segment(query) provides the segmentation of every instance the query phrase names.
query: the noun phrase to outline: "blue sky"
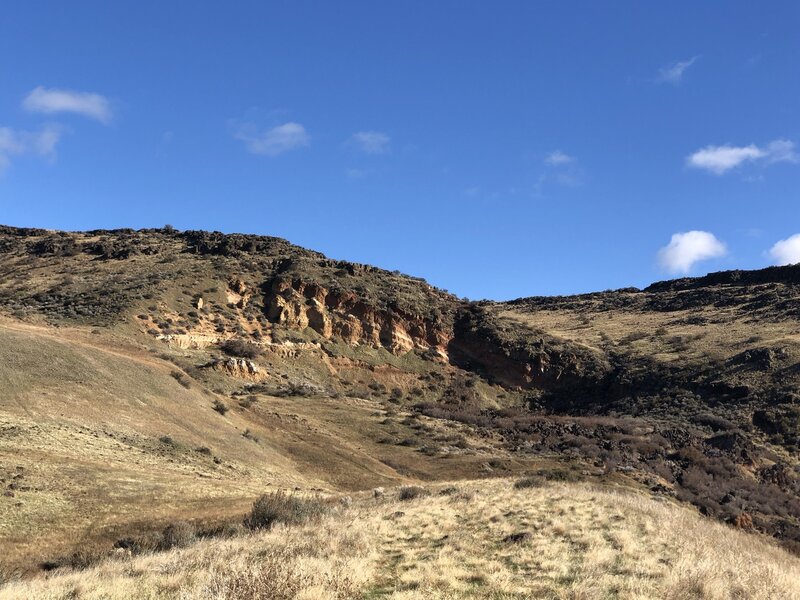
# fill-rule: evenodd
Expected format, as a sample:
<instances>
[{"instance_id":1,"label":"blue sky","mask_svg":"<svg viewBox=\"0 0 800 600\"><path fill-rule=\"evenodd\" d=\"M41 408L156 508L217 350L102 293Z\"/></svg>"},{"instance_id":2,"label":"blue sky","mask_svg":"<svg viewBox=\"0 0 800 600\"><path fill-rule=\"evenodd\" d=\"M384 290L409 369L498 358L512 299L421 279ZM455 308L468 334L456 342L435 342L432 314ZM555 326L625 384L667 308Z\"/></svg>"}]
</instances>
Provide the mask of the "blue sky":
<instances>
[{"instance_id":1,"label":"blue sky","mask_svg":"<svg viewBox=\"0 0 800 600\"><path fill-rule=\"evenodd\" d=\"M761 5L751 2L234 2L45 2L30 0L5 3L0 20L0 223L64 229L172 226L277 235L332 256L412 273L463 297L504 299L537 294L561 294L645 284L672 276L800 261L800 125L800 4L788 1Z\"/></svg>"}]
</instances>

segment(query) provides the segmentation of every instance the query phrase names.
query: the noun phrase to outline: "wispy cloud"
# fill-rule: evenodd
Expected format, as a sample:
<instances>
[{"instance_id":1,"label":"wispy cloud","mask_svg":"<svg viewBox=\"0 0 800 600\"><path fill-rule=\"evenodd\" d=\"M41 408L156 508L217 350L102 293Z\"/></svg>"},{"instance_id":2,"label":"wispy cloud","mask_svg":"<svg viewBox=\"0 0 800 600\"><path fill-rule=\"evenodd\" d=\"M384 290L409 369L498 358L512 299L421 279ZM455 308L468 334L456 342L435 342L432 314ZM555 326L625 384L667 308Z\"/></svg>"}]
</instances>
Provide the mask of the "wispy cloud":
<instances>
[{"instance_id":1,"label":"wispy cloud","mask_svg":"<svg viewBox=\"0 0 800 600\"><path fill-rule=\"evenodd\" d=\"M29 155L44 157L51 157L55 155L56 146L62 134L62 129L56 125L45 125L39 132L32 132L15 130L8 127L0 127L0 173L10 166L12 157L16 156Z\"/></svg>"},{"instance_id":2,"label":"wispy cloud","mask_svg":"<svg viewBox=\"0 0 800 600\"><path fill-rule=\"evenodd\" d=\"M302 125L295 122L288 122L260 132L255 125L249 123L238 126L234 132L234 138L244 142L248 151L254 154L270 156L276 156L288 151L310 145L310 137Z\"/></svg>"},{"instance_id":3,"label":"wispy cloud","mask_svg":"<svg viewBox=\"0 0 800 600\"><path fill-rule=\"evenodd\" d=\"M776 265L787 265L800 263L800 234L796 234L784 240L779 241L773 245L769 252L770 256Z\"/></svg>"},{"instance_id":4,"label":"wispy cloud","mask_svg":"<svg viewBox=\"0 0 800 600\"><path fill-rule=\"evenodd\" d=\"M555 150L547 155L545 159L545 164L552 166L558 166L570 164L575 162L575 158L565 153L560 150Z\"/></svg>"},{"instance_id":5,"label":"wispy cloud","mask_svg":"<svg viewBox=\"0 0 800 600\"><path fill-rule=\"evenodd\" d=\"M533 194L538 197L542 195L545 187L552 181L562 186L571 187L576 187L581 185L583 181L583 171L578 164L577 158L561 150L555 150L544 156L543 163L546 168L539 176L533 187Z\"/></svg>"},{"instance_id":6,"label":"wispy cloud","mask_svg":"<svg viewBox=\"0 0 800 600\"><path fill-rule=\"evenodd\" d=\"M686 71L696 62L699 57L696 56L689 59L672 63L660 69L656 78L656 83L666 83L674 85L680 84Z\"/></svg>"},{"instance_id":7,"label":"wispy cloud","mask_svg":"<svg viewBox=\"0 0 800 600\"><path fill-rule=\"evenodd\" d=\"M377 131L363 131L355 133L349 138L348 143L357 147L362 151L368 154L385 154L389 152L390 148L391 138L385 133Z\"/></svg>"},{"instance_id":8,"label":"wispy cloud","mask_svg":"<svg viewBox=\"0 0 800 600\"><path fill-rule=\"evenodd\" d=\"M722 257L727 254L727 247L711 233L703 231L690 231L672 235L670 243L659 250L658 259L660 266L672 274L684 274L689 272L696 263L705 260Z\"/></svg>"},{"instance_id":9,"label":"wispy cloud","mask_svg":"<svg viewBox=\"0 0 800 600\"><path fill-rule=\"evenodd\" d=\"M734 146L728 145L716 146L710 145L698 150L687 157L687 164L692 167L702 169L717 175L721 175L745 163L761 162L765 164L781 162L788 162L795 163L800 161L800 157L795 151L795 144L787 140L778 139L771 142L765 146L761 147L752 144L745 146Z\"/></svg>"},{"instance_id":10,"label":"wispy cloud","mask_svg":"<svg viewBox=\"0 0 800 600\"><path fill-rule=\"evenodd\" d=\"M58 89L49 89L39 86L30 92L24 99L22 103L23 108L28 111L47 114L66 113L74 113L96 120L107 125L111 120L113 116L108 99L100 94Z\"/></svg>"},{"instance_id":11,"label":"wispy cloud","mask_svg":"<svg viewBox=\"0 0 800 600\"><path fill-rule=\"evenodd\" d=\"M769 163L784 162L796 163L800 162L800 156L795 151L795 146L794 142L788 140L778 139L769 143L764 154Z\"/></svg>"}]
</instances>

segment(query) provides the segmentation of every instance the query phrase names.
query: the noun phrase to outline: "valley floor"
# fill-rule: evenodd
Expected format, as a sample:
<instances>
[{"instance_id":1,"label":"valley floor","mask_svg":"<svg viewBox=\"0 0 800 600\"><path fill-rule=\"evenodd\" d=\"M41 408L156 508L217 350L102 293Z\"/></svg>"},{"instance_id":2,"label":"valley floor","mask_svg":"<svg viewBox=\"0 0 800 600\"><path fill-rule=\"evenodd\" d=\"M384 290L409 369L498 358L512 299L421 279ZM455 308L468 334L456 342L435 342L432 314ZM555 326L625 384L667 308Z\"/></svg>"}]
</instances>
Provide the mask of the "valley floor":
<instances>
[{"instance_id":1,"label":"valley floor","mask_svg":"<svg viewBox=\"0 0 800 600\"><path fill-rule=\"evenodd\" d=\"M519 489L507 478L429 486L422 497L402 501L395 489L378 498L366 493L352 497L352 504L342 503L319 523L292 527L278 526L269 531L201 541L184 549L109 560L84 571L60 571L0 587L0 599L187 599L258 598L310 600L364 598L411 599L634 598L781 599L800 598L800 560L762 538L716 523L680 506L628 490L584 484L533 481L531 486Z\"/></svg>"}]
</instances>

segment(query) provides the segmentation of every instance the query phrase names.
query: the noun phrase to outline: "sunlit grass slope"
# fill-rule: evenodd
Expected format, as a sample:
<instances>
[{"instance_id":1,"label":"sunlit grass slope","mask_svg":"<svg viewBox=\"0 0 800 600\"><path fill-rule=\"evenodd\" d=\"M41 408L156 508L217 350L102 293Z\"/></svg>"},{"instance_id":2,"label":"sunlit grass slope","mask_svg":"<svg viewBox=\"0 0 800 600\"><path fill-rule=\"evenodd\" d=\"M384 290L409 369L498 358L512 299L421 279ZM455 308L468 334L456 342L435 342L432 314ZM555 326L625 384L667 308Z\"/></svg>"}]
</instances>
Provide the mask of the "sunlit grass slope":
<instances>
[{"instance_id":1,"label":"sunlit grass slope","mask_svg":"<svg viewBox=\"0 0 800 600\"><path fill-rule=\"evenodd\" d=\"M544 482L516 490L512 481L497 479L430 488L427 495L401 502L395 490L377 498L365 494L317 523L294 527L278 526L269 531L219 540L202 541L185 549L109 561L83 572L57 572L51 576L10 584L0 590L1 600L36 598L60 599L189 598L285 599L364 598L415 599L631 598L784 599L800 597L800 561L763 539L704 518L686 509L633 492L585 485Z\"/></svg>"}]
</instances>

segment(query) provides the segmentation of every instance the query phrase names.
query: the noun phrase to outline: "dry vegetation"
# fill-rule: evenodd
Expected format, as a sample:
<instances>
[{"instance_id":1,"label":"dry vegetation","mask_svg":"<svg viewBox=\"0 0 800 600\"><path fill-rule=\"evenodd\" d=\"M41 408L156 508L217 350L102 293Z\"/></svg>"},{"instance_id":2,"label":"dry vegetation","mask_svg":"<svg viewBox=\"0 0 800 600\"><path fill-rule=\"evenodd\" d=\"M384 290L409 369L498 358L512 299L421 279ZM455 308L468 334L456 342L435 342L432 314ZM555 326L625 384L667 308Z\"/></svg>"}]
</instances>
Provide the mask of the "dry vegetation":
<instances>
[{"instance_id":1,"label":"dry vegetation","mask_svg":"<svg viewBox=\"0 0 800 600\"><path fill-rule=\"evenodd\" d=\"M793 598L800 594L800 561L784 552L743 533L708 521L689 511L636 494L577 485L546 483L514 491L509 481L494 481L464 488L455 494L426 500L409 509L385 535L382 547L391 559L386 591L391 598L677 598Z\"/></svg>"},{"instance_id":2,"label":"dry vegetation","mask_svg":"<svg viewBox=\"0 0 800 600\"><path fill-rule=\"evenodd\" d=\"M199 352L174 350L157 341L159 351L113 332L67 327L55 328L0 318L0 514L0 563L29 572L71 556L78 547L102 554L122 537L161 531L172 522L189 520L206 528L242 514L254 497L266 489L288 489L346 491L401 484L409 480L482 476L489 461L496 457L507 465L500 473L513 473L531 467L531 458L508 460L508 452L462 425L419 416L385 400L391 393L385 385L364 398L297 393L278 397L262 389L223 375L194 379L191 369L177 371L175 361L197 360ZM300 356L282 363L309 371L318 359Z\"/></svg>"},{"instance_id":3,"label":"dry vegetation","mask_svg":"<svg viewBox=\"0 0 800 600\"><path fill-rule=\"evenodd\" d=\"M10 584L0 589L0 599L88 599L127 600L133 598L171 599L184 598L260 600L266 598L277 600L303 599L312 600L326 598L346 600L353 598L367 585L374 571L377 556L374 544L363 527L352 524L345 517L322 524L304 527L278 528L265 532L225 539L200 542L188 548L109 561L85 571L53 575L49 578Z\"/></svg>"},{"instance_id":4,"label":"dry vegetation","mask_svg":"<svg viewBox=\"0 0 800 600\"><path fill-rule=\"evenodd\" d=\"M31 578L3 590L10 597L96 598L384 598L767 598L796 597L797 561L771 545L770 535L800 554L800 267L718 275L627 290L560 298L530 298L504 303L462 301L413 277L327 258L275 238L165 229L64 233L0 227L0 568ZM297 502L302 498L363 492L379 485L394 489L385 496L356 497L352 507ZM697 516L696 511L748 530L748 534ZM241 520L255 498L267 492L245 523ZM608 491L615 484L643 493Z\"/></svg>"},{"instance_id":5,"label":"dry vegetation","mask_svg":"<svg viewBox=\"0 0 800 600\"><path fill-rule=\"evenodd\" d=\"M422 497L400 500L398 491L388 491L384 497L360 496L348 507L342 505L313 525L275 526L269 530L198 542L190 547L129 558L123 555L81 572L62 570L32 580L10 583L0 590L0 600L42 599L213 598L318 600L332 598L442 599L605 598L787 599L800 597L800 560L760 538L711 521L681 507L630 491L542 481L516 488L513 481L501 478L432 488Z\"/></svg>"}]
</instances>

